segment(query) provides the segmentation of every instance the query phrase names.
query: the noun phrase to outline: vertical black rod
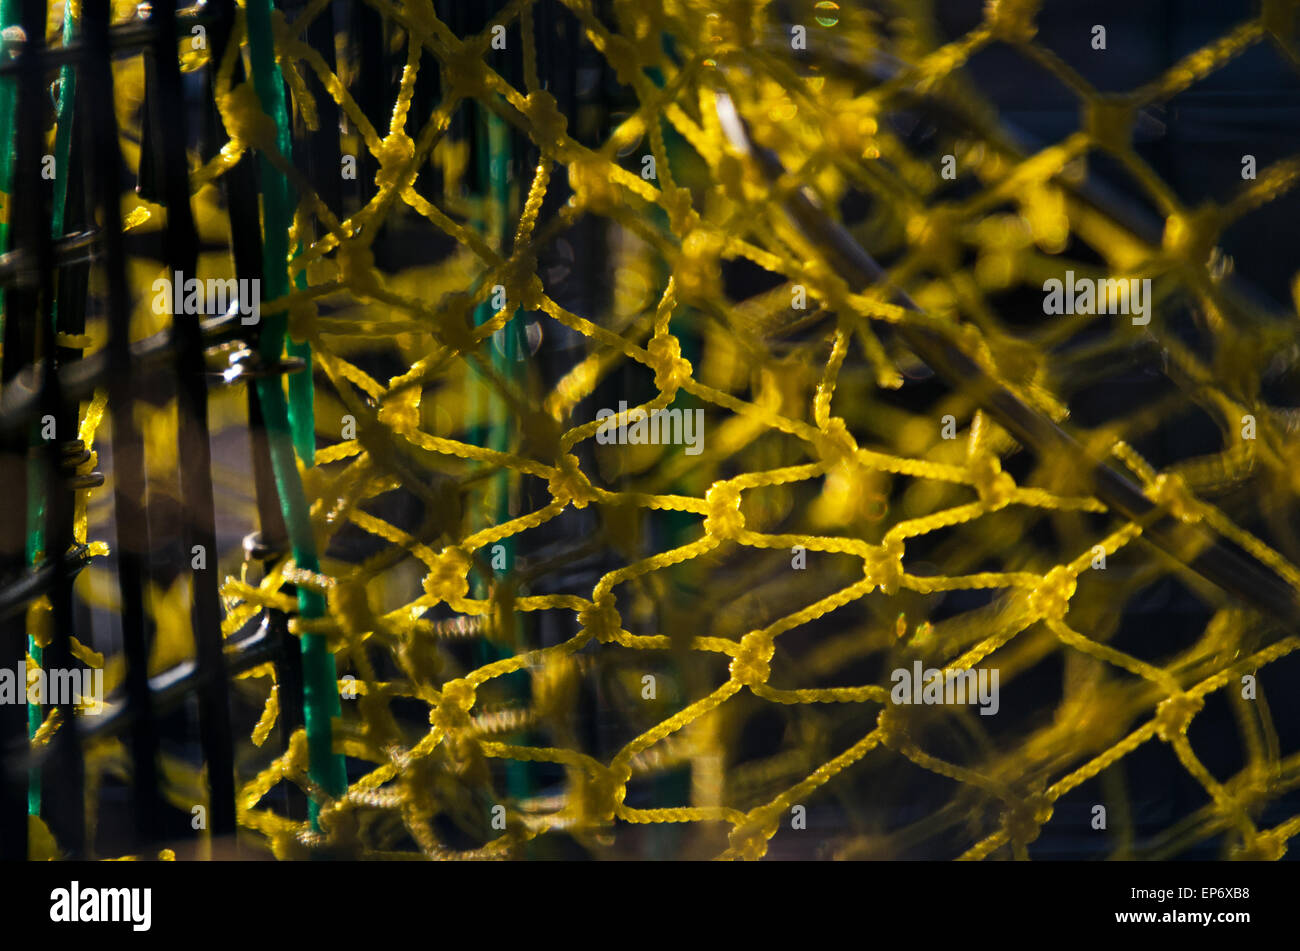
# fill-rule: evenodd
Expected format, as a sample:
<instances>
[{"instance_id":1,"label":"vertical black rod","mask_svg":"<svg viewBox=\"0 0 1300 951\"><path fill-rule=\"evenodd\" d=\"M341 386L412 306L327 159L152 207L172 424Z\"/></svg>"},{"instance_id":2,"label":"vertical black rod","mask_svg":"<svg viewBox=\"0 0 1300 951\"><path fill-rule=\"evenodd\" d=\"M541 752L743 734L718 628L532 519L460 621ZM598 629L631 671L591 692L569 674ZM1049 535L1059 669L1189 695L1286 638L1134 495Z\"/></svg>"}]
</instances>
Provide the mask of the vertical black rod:
<instances>
[{"instance_id":1,"label":"vertical black rod","mask_svg":"<svg viewBox=\"0 0 1300 951\"><path fill-rule=\"evenodd\" d=\"M336 215L343 217L339 109L332 96L328 94L314 72L305 69L303 78L316 104L318 127L315 131L300 128L295 147L303 153L298 160L305 169L306 177L317 194ZM307 28L305 39L308 45L321 55L330 71L335 71L335 41L333 23L333 6L324 9Z\"/></svg>"},{"instance_id":2,"label":"vertical black rod","mask_svg":"<svg viewBox=\"0 0 1300 951\"><path fill-rule=\"evenodd\" d=\"M109 0L84 0L83 19L86 55L84 67L88 127L86 139L89 188L103 228L103 245L108 293L110 382L109 405L113 438L114 492L120 608L125 662L126 705L131 715L129 738L133 775L133 812L140 846L148 846L159 838L161 804L158 787L158 737L148 680L148 645L144 582L148 537L144 500L146 488L143 440L133 417L137 394L131 370L130 339L131 302L126 273L126 258L121 228L120 193L123 180L114 102L109 43Z\"/></svg>"},{"instance_id":3,"label":"vertical black rod","mask_svg":"<svg viewBox=\"0 0 1300 951\"><path fill-rule=\"evenodd\" d=\"M28 852L27 771L22 765L28 745L26 705L18 703L0 704L0 754L4 767L0 772L0 859L25 861ZM5 488L6 515L0 521L0 581L13 582L26 571L26 537L28 433L20 429L0 441L0 482ZM8 389L34 355L34 340L14 299L14 288L4 293L3 358L0 362L0 384ZM19 670L27 651L26 617L24 611L16 611L0 619L0 662Z\"/></svg>"},{"instance_id":4,"label":"vertical black rod","mask_svg":"<svg viewBox=\"0 0 1300 951\"><path fill-rule=\"evenodd\" d=\"M186 532L185 553L193 570L191 613L197 648L197 664L201 677L198 695L201 745L207 766L210 794L208 823L213 836L233 836L236 830L233 746L222 643L220 609L217 582L217 552L203 343L198 314L173 314L171 332L177 379L180 486ZM188 139L180 72L177 58L175 0L155 0L151 11L155 33L152 56L156 86L152 89L157 129L168 131L154 136L155 160L167 209L167 262L172 275L197 276L198 239L191 211L186 146ZM193 566L201 558L201 569Z\"/></svg>"},{"instance_id":5,"label":"vertical black rod","mask_svg":"<svg viewBox=\"0 0 1300 951\"><path fill-rule=\"evenodd\" d=\"M305 727L304 704L304 679L300 640L288 631L288 614L270 607L264 619L267 637L271 643L277 674L280 714L279 727L282 749L287 751L290 739L296 731ZM279 506L269 452L269 444L256 387L248 385L250 436L253 442L253 459L262 541L267 550L284 554L288 549L288 537ZM284 783L284 806L288 818L301 821L308 817L307 798L300 788L291 783ZM296 599L296 588L286 584L280 592ZM264 561L264 570L271 571L275 565L275 559Z\"/></svg>"},{"instance_id":6,"label":"vertical black rod","mask_svg":"<svg viewBox=\"0 0 1300 951\"><path fill-rule=\"evenodd\" d=\"M381 138L387 134L393 100L389 95L388 55L385 40L385 24L382 14L362 0L354 0L353 5L355 19L354 54L358 63L354 97L361 110L374 126ZM359 158L358 173L361 201L365 202L366 190L373 185L379 167L377 159L367 148ZM379 246L387 232L387 222L380 222L372 247L379 262Z\"/></svg>"},{"instance_id":7,"label":"vertical black rod","mask_svg":"<svg viewBox=\"0 0 1300 951\"><path fill-rule=\"evenodd\" d=\"M44 84L38 57L43 53L47 13L44 0L24 0L21 19L28 42L18 76L17 138L13 224L14 243L33 258L38 281L15 296L24 317L31 315L37 353L40 357L39 401L42 415L56 421L53 437L45 441L40 454L45 495L44 555L55 563L55 580L50 596L52 611L51 637L42 662L47 671L74 671L80 666L72 654L72 578L63 557L73 542L74 498L65 480L64 447L75 433L76 410L65 405L55 362L58 358L53 330L55 271L51 232L52 182L39 173L43 156ZM80 730L73 697L48 697L49 716L58 716L61 722L51 741L52 749L42 779L54 792L43 804L44 817L65 855L79 858L85 850L84 801L84 769L78 735ZM69 175L69 169L55 169L55 174ZM48 677L47 684L52 687L56 678Z\"/></svg>"}]
</instances>

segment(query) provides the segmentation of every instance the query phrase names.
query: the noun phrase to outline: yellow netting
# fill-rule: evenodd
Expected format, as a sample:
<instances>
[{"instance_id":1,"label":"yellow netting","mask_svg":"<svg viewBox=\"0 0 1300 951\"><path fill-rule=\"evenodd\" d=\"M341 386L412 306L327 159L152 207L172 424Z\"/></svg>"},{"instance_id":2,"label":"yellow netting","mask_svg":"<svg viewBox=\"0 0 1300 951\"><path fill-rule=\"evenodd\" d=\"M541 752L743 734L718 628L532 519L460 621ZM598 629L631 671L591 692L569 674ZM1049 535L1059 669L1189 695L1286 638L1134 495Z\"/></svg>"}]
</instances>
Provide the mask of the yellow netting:
<instances>
[{"instance_id":1,"label":"yellow netting","mask_svg":"<svg viewBox=\"0 0 1300 951\"><path fill-rule=\"evenodd\" d=\"M195 176L198 205L245 146L267 149L303 197L295 227L307 287L276 303L335 388L317 392L318 468L302 471L321 548L347 526L384 547L360 565L329 561L311 578L287 564L267 577L226 582L227 636L270 606L292 611L282 581L320 586L331 610L310 629L327 635L349 680L337 748L374 768L321 813L322 836L278 814L268 795L279 782L307 784L305 737L240 788L239 821L286 858L324 840L359 855L512 856L529 840L562 832L599 851L614 823L689 823L696 829L685 854L759 858L795 808L825 796L845 771L865 769L882 791L905 758L951 792L946 803L908 826L838 830L838 854L896 856L925 834L953 829L962 858L1025 854L1063 795L1099 776L1115 809L1120 855L1132 845L1120 761L1153 739L1165 743L1209 798L1162 843L1168 854L1226 832L1241 856L1280 857L1300 818L1259 825L1260 809L1300 781L1300 754L1283 755L1265 702L1241 699L1240 683L1300 645L1141 541L1142 529L1071 489L1078 458L1038 458L1018 483L1002 464L1022 449L959 388L921 411L888 399L914 364L876 330L909 321L937 329L1031 405L1068 426L1068 398L1047 353L1080 326L1060 319L1012 331L989 298L1064 271L1153 279L1158 303L1146 328L1115 319L1091 346L1099 359L1154 336L1182 390L1086 434L1088 448L1130 472L1155 501L1240 543L1300 591L1294 562L1236 525L1300 491L1300 453L1292 418L1261 395L1260 369L1295 337L1295 315L1264 315L1226 291L1216 235L1300 180L1300 156L1265 167L1228 202L1187 209L1129 144L1140 110L1169 99L1255 44L1270 43L1296 66L1295 3L1278 1L1130 95L1101 95L1035 38L1033 0L989 3L981 26L952 42L938 43L926 2L901 3L911 28L894 32L864 11L802 2L810 62L868 63L883 50L902 65L880 85L794 64L788 30L763 1L616 2L608 23L584 0L563 0L639 105L597 151L577 143L537 73L530 0L515 0L495 19L523 49L524 83L516 89L486 64L493 35L455 36L426 0L371 0L407 53L390 125L377 130L302 35L328 2L314 0L290 26L277 19L276 49L297 111L315 121L306 73L327 87L380 171L367 206L340 221L282 156L248 85L228 89L220 103L231 144ZM831 209L849 188L877 198L872 235L898 252L888 276L924 309L905 312L884 291L853 293L779 209L779 193L725 139L716 108L721 88L789 172ZM1021 157L956 73L980 49L1004 42L1079 95L1082 129L1035 154ZM628 561L587 590L533 595L496 583L472 597L471 570L488 577L492 546L587 506L599 510L605 541ZM512 252L459 220L491 215L459 192L466 147L446 139L452 116L472 100L528 135L543 159L521 191ZM1057 702L992 738L976 711L891 705L888 671L916 660L952 669L997 666L1005 699L1032 668L1055 655L1063 666ZM704 453L685 457L678 447L593 446L598 423L574 410L605 378L632 364L654 385L653 411L685 393L708 412ZM588 214L610 221L618 283L610 314L572 314L545 293L537 250ZM1169 656L1140 658L1110 646L1125 602L1171 573L1213 608L1203 632ZM491 339L518 306L548 334L557 323L585 337L589 354L550 392L492 370ZM945 201L937 161L913 153L882 118L902 97L933 93L982 131L953 138L960 176L981 186L973 198ZM466 513L443 540L369 513L366 503L401 486L411 469L440 471L461 483ZM1072 192L1085 157L1098 149L1122 164L1166 220L1162 241L1149 243ZM1221 450L1157 473L1130 447L1187 403L1188 395L1224 432ZM392 276L375 270L370 244L383 220L414 212L458 244L448 261ZM548 611L576 620L576 633L557 645L462 668L440 645L489 632L507 645L517 619ZM1235 709L1245 766L1223 779L1203 767L1187 735L1198 709L1220 690ZM604 676L601 710L626 736L613 758L592 756L579 728L581 686ZM562 795L511 797L487 760L558 764ZM786 281L738 307L724 295L719 262L740 257ZM1210 357L1166 331L1161 311L1178 292L1191 296L1217 348ZM474 443L481 385L506 402L518 430L505 451ZM503 470L518 487L545 484L550 502L497 523L489 474ZM437 817L485 814L503 804L505 829L483 822L483 845L459 852L438 832ZM673 808L628 806L635 784L686 765L691 779ZM644 517L696 516L689 542L657 551ZM381 344L404 356L410 371L377 381L357 364ZM440 69L443 97L431 116L411 113L417 74ZM776 732L779 748L740 762L733 754L748 723ZM929 621L940 593L991 591L986 603ZM427 706L429 730L419 737L392 710L398 697ZM561 165L575 197L548 218L539 211ZM267 738L279 709L269 665L250 676L272 688L253 742ZM647 181L620 157L644 140L658 176ZM673 329L688 309L701 340L692 364ZM480 327L469 317L498 284L510 302ZM1072 235L1103 257L1103 268L1063 257ZM670 610L688 571L700 613ZM528 703L500 685L515 671L532 678ZM176 775L171 797L182 806L203 794ZM833 611L848 619L783 647ZM690 146L670 154L660 118ZM471 623L424 617L442 603ZM661 677L656 699L641 699L644 674ZM344 414L356 418L356 438L338 439ZM598 472L579 463L578 446L592 447ZM432 194L430 167L442 168L447 187ZM171 613L184 618L183 599L157 598ZM219 499L240 491L218 470ZM235 403L220 397L213 414L236 417ZM374 657L402 673L381 682ZM885 670L869 683L840 671ZM1296 551L1282 524L1272 545ZM942 438L950 414L962 438ZM925 538L926 565L908 558ZM799 285L809 309L790 309ZM121 759L104 746L100 768Z\"/></svg>"}]
</instances>

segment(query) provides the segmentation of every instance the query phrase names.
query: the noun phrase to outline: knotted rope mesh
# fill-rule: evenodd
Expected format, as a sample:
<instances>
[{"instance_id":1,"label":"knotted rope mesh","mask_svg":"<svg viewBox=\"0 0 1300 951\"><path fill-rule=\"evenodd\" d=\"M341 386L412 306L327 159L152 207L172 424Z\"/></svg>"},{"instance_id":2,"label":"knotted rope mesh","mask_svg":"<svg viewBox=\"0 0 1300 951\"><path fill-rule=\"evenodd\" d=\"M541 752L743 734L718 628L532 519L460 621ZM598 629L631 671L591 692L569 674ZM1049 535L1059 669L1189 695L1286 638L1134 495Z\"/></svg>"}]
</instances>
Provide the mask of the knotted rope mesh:
<instances>
[{"instance_id":1,"label":"knotted rope mesh","mask_svg":"<svg viewBox=\"0 0 1300 951\"><path fill-rule=\"evenodd\" d=\"M1269 672L1300 646L1277 620L1226 594L1143 537L1150 525L1117 512L1078 478L1098 461L1121 469L1167 517L1214 531L1300 591L1294 521L1300 459L1294 410L1268 386L1269 363L1295 343L1295 312L1274 312L1235 292L1217 237L1300 181L1300 155L1265 164L1225 199L1188 208L1131 145L1142 116L1260 44L1299 68L1294 2L1274 0L1137 90L1101 94L1035 35L1040 2L993 0L970 32L943 42L925 2L895 3L897 21L852 4L747 2L562 3L635 103L599 141L580 133L539 78L534 0L507 3L481 32L458 35L427 0L371 0L403 65L386 128L357 104L346 55L334 70L303 37L330 4L314 0L291 19L273 15L275 53L299 127L315 128L319 88L345 117L344 147L374 179L364 205L347 215L326 203L278 141L249 81L234 80L239 44L218 64L181 44L185 69L213 68L228 145L190 172L200 233L222 240L216 183L251 148L288 178L298 197L288 244L291 292L262 304L262 315L287 314L291 340L309 345L316 373L314 466L299 466L322 566L232 569L222 588L227 638L270 610L297 612L285 583L321 593L326 612L290 620L290 632L323 635L341 671L334 748L349 757L347 792L330 797L308 778L308 741L299 729L279 756L260 751L280 713L273 666L250 669L236 686L266 708L237 760L239 827L282 859L325 847L363 857L521 857L573 842L588 854L639 854L641 827L676 825L675 854L757 859L816 833L840 856L1022 857L1053 822L1088 831L1087 812L1057 813L1075 790L1110 806L1109 852L1135 854L1126 759L1163 743L1202 792L1203 807L1171 818L1141 855L1173 855L1221 836L1225 855L1279 858L1300 829L1300 815L1270 811L1300 780L1300 755L1282 746L1268 708ZM1080 127L1056 143L1026 152L961 74L970 58L998 44L1078 96ZM1083 453L1075 458L1016 440L971 381L936 379L899 336L909 326L940 336L1033 410L1073 432ZM1031 316L1043 281L1068 269L1097 278L1152 280L1152 320ZM890 671L925 667L1000 671L1001 713L891 703ZM607 234L614 291L599 312L575 313L554 290L554 247L582 221ZM787 209L796 192L836 220L848 195L866 196L871 210L849 230L886 268L877 286L855 287ZM473 157L454 123L468 112L531 144L539 161L504 200L466 187ZM602 444L594 411L622 399L634 410L703 410L704 447ZM1145 403L1078 425L1089 374L1138 352L1161 354L1169 386ZM1117 647L1125 606L1171 577L1205 607L1174 645ZM1162 225L1152 234L1087 200L1086 163L1101 155L1128 173ZM1222 442L1191 458L1146 461L1137 449L1189 412L1212 420ZM1216 774L1197 756L1196 717L1206 704L1226 704L1240 760ZM183 585L153 594L160 668L191 651ZM408 240L452 249L434 263L377 268L374 240L399 221ZM786 172L770 179L725 130L725 99ZM182 808L203 800L202 775L165 757L166 796ZM298 784L322 801L317 828L277 807L279 784ZM218 504L252 524L249 490L217 460ZM927 105L939 110L938 135L919 145L891 117ZM529 362L536 342L567 341L574 358L549 380ZM167 468L167 410L141 409L153 466ZM122 769L121 745L104 739L88 753L89 776ZM725 276L735 267L762 274L770 290L736 301ZM243 424L242 403L214 394L213 433ZM95 541L100 490L84 492L78 539ZM523 55L518 83L492 66L499 39ZM421 75L440 78L432 111L413 108ZM105 404L89 403L81 434L89 444ZM127 226L149 229L147 202ZM221 253L199 263L229 273Z\"/></svg>"}]
</instances>

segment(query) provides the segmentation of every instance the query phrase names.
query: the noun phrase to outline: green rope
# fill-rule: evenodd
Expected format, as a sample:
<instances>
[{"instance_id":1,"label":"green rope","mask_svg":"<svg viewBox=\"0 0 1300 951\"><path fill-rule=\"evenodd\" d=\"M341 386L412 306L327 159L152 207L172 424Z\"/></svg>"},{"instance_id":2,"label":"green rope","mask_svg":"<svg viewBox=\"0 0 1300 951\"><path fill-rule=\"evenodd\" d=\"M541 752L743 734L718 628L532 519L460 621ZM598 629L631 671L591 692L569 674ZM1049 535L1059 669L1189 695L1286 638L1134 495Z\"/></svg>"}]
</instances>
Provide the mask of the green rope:
<instances>
[{"instance_id":1,"label":"green rope","mask_svg":"<svg viewBox=\"0 0 1300 951\"><path fill-rule=\"evenodd\" d=\"M331 720L341 715L335 663L324 636L303 632L304 715L311 781L332 797L344 795L347 784L344 756L334 752ZM278 376L259 378L257 385L266 425L275 480L295 562L301 568L313 572L320 570L308 507L294 457L294 430L290 423L291 410ZM285 158L291 155L289 124L282 77L272 51L271 0L248 0L246 10L253 81L263 109L277 125L277 149ZM288 232L292 220L293 198L287 178L263 155L258 157L262 180L265 228L264 253L265 299L276 300L288 294ZM270 364L283 357L288 316L283 312L265 317L259 343L260 356ZM302 440L303 421L312 419L311 386L290 385L300 452L307 442L304 464L313 464L314 432ZM304 619L320 618L327 606L321 593L300 585L298 589L299 615ZM319 829L320 804L314 797L308 808L313 829ZM295 353L310 352L304 343ZM299 375L311 377L309 369Z\"/></svg>"}]
</instances>

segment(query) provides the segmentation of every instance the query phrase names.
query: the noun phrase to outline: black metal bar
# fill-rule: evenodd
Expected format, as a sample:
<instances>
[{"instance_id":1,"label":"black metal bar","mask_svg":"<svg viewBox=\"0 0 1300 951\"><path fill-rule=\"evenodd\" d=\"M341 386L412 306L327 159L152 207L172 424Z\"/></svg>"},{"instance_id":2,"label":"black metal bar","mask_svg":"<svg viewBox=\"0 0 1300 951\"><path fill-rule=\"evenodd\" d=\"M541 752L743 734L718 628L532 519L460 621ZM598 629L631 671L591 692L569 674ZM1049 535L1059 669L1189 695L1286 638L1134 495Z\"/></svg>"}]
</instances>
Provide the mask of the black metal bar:
<instances>
[{"instance_id":1,"label":"black metal bar","mask_svg":"<svg viewBox=\"0 0 1300 951\"><path fill-rule=\"evenodd\" d=\"M86 200L83 138L84 116L80 97L74 97L70 114L72 128L69 143L69 164L65 196L64 235L53 239L53 255L59 270L57 290L58 330L73 335L84 334L90 267L101 241L100 233L93 220L87 213ZM58 347L55 351L60 386L65 389L65 398L69 398L65 384L66 364L78 365L83 358L83 350L78 347ZM70 402L74 410L81 395L70 396Z\"/></svg>"},{"instance_id":2,"label":"black metal bar","mask_svg":"<svg viewBox=\"0 0 1300 951\"><path fill-rule=\"evenodd\" d=\"M75 576L89 561L86 546L78 546L61 555L62 569L53 559L47 558L39 565L28 569L25 573L11 581L0 585L0 618L8 618L21 613L29 601L53 591L60 570Z\"/></svg>"},{"instance_id":3,"label":"black metal bar","mask_svg":"<svg viewBox=\"0 0 1300 951\"><path fill-rule=\"evenodd\" d=\"M354 0L352 5L355 31L357 67L354 97L361 110L374 126L382 138L386 133L392 99L387 96L388 86L386 71L388 57L385 42L385 22L380 12L361 0ZM360 199L363 204L366 190L374 180L379 168L377 159L367 148L358 159L357 185L360 189ZM378 248L387 229L387 223L381 222L376 225L378 231L372 245L378 254Z\"/></svg>"},{"instance_id":4,"label":"black metal bar","mask_svg":"<svg viewBox=\"0 0 1300 951\"><path fill-rule=\"evenodd\" d=\"M0 392L0 438L6 439L14 435L26 432L26 427L39 418L38 377L44 366L38 361L20 369L13 381ZM108 351L102 350L59 368L60 383L67 400L88 399L98 386L110 379L114 367ZM130 361L137 385L142 389L169 367L172 358L169 333L164 332L130 344ZM205 346L210 347L237 339L248 329L241 326L237 313L201 321Z\"/></svg>"},{"instance_id":5,"label":"black metal bar","mask_svg":"<svg viewBox=\"0 0 1300 951\"><path fill-rule=\"evenodd\" d=\"M59 370L63 363L80 359L82 349L57 345L55 330L77 335L83 332L87 264L78 262L76 252L59 254L51 230L53 203L52 184L33 177L32 190L43 201L38 226L31 239L19 246L35 251L41 291L40 354L49 355L40 371L40 395L46 413L55 417L58 438L47 443L44 450L46 497L44 552L53 574L49 597L52 608L52 633L43 658L47 670L70 670L80 665L70 649L74 628L73 584L86 548L74 545L75 469L90 456L77 438L78 406L63 394ZM61 722L49 745L49 757L41 774L42 790L56 790L56 795L42 796L42 815L66 856L77 857L85 853L85 769L80 736L84 722L72 704L57 704ZM32 152L19 156L18 169L35 168L43 150L42 118L43 80L39 67L23 73L22 97L30 96L34 107L23 120ZM85 165L70 152L68 166L55 172L65 180L65 213L71 201L74 219L84 220L84 189L78 179ZM27 32L44 23L44 4L37 0L28 15L33 21ZM73 239L90 247L95 233L84 231ZM55 297L56 278L61 289L68 292L66 297Z\"/></svg>"},{"instance_id":6,"label":"black metal bar","mask_svg":"<svg viewBox=\"0 0 1300 951\"><path fill-rule=\"evenodd\" d=\"M299 128L295 143L295 152L301 152L299 161L305 172L305 177L317 194L334 213L342 216L342 189L339 108L312 70L304 70L303 79L316 104L318 124L316 131ZM308 26L304 38L306 43L322 57L330 70L335 71L335 41L333 25L333 7L326 7Z\"/></svg>"},{"instance_id":7,"label":"black metal bar","mask_svg":"<svg viewBox=\"0 0 1300 951\"><path fill-rule=\"evenodd\" d=\"M304 681L300 640L288 631L288 613L269 607L264 615L260 631L265 636L276 668L280 714L279 725L282 749L287 751L289 740L295 732L305 726L304 701ZM269 443L256 387L249 385L248 392L250 438L252 442L254 473L263 552L267 556L263 561L264 570L271 570L280 556L288 550L287 532L277 501L278 497L269 454ZM307 801L303 791L293 784L284 784L284 804L288 818L301 820L307 817ZM294 598L297 590L291 585L284 585L280 592Z\"/></svg>"},{"instance_id":8,"label":"black metal bar","mask_svg":"<svg viewBox=\"0 0 1300 951\"><path fill-rule=\"evenodd\" d=\"M161 131L160 125L163 120L159 106L159 86L157 46L159 37L164 36L163 29L154 16L153 40L142 56L145 79L145 99L140 121L140 152L137 172L136 193L145 201L167 205L161 182L161 165L165 160L160 153L167 147L163 141L173 135ZM169 215L167 223L169 236L171 231L171 220ZM159 11L164 3L160 0L159 6L150 8ZM166 59L174 60L174 49ZM179 142L185 142L183 131ZM169 252L175 253L169 242Z\"/></svg>"},{"instance_id":9,"label":"black metal bar","mask_svg":"<svg viewBox=\"0 0 1300 951\"><path fill-rule=\"evenodd\" d=\"M27 708L19 702L0 704L0 860L26 860L28 847L27 774L18 764L18 757L28 746ZM0 521L0 576L14 576L24 573L26 558L27 462L27 435L21 428L0 436L0 483L5 486L6 514ZM0 616L0 663L12 667L15 677L15 690L25 690L25 683L18 683L17 672L27 652L26 618L22 611ZM6 300L3 367L0 373L4 389L8 390L22 363L21 328Z\"/></svg>"},{"instance_id":10,"label":"black metal bar","mask_svg":"<svg viewBox=\"0 0 1300 951\"><path fill-rule=\"evenodd\" d=\"M138 54L151 45L154 41L155 28L151 25L130 24L114 27L109 30L109 47L111 54ZM44 49L38 58L39 67L42 72L53 71L64 65L81 65L95 45L81 39L64 46ZM210 14L186 15L177 35L178 39L189 36L188 29L194 25L208 25L213 19ZM21 68L17 60L0 64L0 76L16 74Z\"/></svg>"},{"instance_id":11,"label":"black metal bar","mask_svg":"<svg viewBox=\"0 0 1300 951\"><path fill-rule=\"evenodd\" d=\"M201 691L213 678L199 671L197 663L186 661L150 677L149 681L154 715L165 714L176 710L190 697ZM223 677L217 682L227 687L230 678L274 659L276 648L264 628L224 649L225 661ZM116 735L129 728L134 723L134 716L124 701L106 700L104 711L93 719L86 719L80 738L85 741ZM20 768L40 767L50 759L49 747L45 747L14 757L14 763Z\"/></svg>"},{"instance_id":12,"label":"black metal bar","mask_svg":"<svg viewBox=\"0 0 1300 951\"><path fill-rule=\"evenodd\" d=\"M89 192L103 224L108 292L109 340L109 407L113 429L114 503L127 702L133 714L129 742L132 762L134 820L142 847L158 839L161 803L158 790L157 729L152 714L148 675L148 644L144 581L148 534L143 503L146 489L143 439L133 419L137 390L133 373L129 335L131 307L120 218L119 189L122 169L114 104L109 42L109 0L84 0L83 33L86 50L83 87L87 95Z\"/></svg>"},{"instance_id":13,"label":"black metal bar","mask_svg":"<svg viewBox=\"0 0 1300 951\"><path fill-rule=\"evenodd\" d=\"M28 746L27 709L22 703L0 703L0 764L5 767L0 778L0 859L26 860L28 852L27 775L17 758ZM37 417L31 416L21 425L0 435L0 483L5 486L6 514L0 521L0 576L17 577L26 570L26 539L28 436L27 428ZM13 291L4 293L3 359L0 363L0 390L7 395L15 384L22 368L34 355L33 339L15 307ZM0 663L13 665L15 677L27 652L26 616L20 613L0 618ZM25 690L25 683L16 683L14 690Z\"/></svg>"},{"instance_id":14,"label":"black metal bar","mask_svg":"<svg viewBox=\"0 0 1300 951\"><path fill-rule=\"evenodd\" d=\"M191 608L198 668L206 677L198 694L201 748L207 765L210 794L208 813L209 829L214 836L234 835L236 823L233 748L229 702L222 674L223 664L215 521L208 419L208 402L201 330L196 315L173 314L171 327L177 379L180 486L186 530L185 555L192 555L197 547L203 556L203 567L193 571ZM181 95L181 77L175 49L176 15L174 0L155 0L152 14L157 30L151 58L157 86L153 89L155 165L167 211L168 265L173 274L196 275L198 240L192 215L186 151L186 117Z\"/></svg>"},{"instance_id":15,"label":"black metal bar","mask_svg":"<svg viewBox=\"0 0 1300 951\"><path fill-rule=\"evenodd\" d=\"M14 134L15 151L9 216L11 245L30 250L36 264L38 279L10 289L6 295L5 312L6 328L18 331L23 358L33 362L38 352L49 352L49 306L52 287L52 271L49 266L48 189L40 174L42 146L41 79L36 62L44 43L45 7L42 0L23 0L20 11L20 23L28 38L18 61ZM53 762L58 766L69 766L69 753L76 757L75 724L69 707L62 706L63 724L53 740L57 747ZM54 822L67 850L74 855L79 851L78 820L74 817L69 825ZM60 647L66 647L66 629L50 646L44 666L67 666ZM51 401L56 395L47 384L41 388L41 410L56 423L61 408ZM29 494L15 520L29 530ZM58 488L51 487L46 502L60 509ZM55 582L54 601L66 586L66 574ZM42 436L49 431L42 425Z\"/></svg>"},{"instance_id":16,"label":"black metal bar","mask_svg":"<svg viewBox=\"0 0 1300 951\"><path fill-rule=\"evenodd\" d=\"M88 262L93 259L95 245L99 236L97 231L93 229L70 234L54 242L52 253L56 264L61 267ZM0 255L0 285L15 286L38 283L40 275L29 249L19 248Z\"/></svg>"}]
</instances>

